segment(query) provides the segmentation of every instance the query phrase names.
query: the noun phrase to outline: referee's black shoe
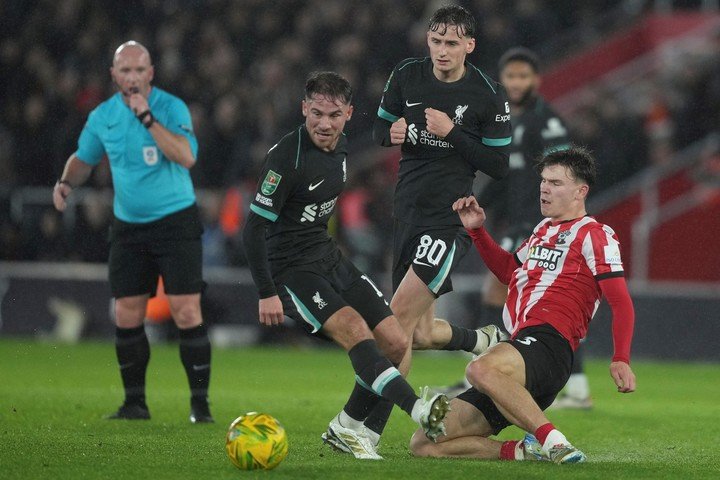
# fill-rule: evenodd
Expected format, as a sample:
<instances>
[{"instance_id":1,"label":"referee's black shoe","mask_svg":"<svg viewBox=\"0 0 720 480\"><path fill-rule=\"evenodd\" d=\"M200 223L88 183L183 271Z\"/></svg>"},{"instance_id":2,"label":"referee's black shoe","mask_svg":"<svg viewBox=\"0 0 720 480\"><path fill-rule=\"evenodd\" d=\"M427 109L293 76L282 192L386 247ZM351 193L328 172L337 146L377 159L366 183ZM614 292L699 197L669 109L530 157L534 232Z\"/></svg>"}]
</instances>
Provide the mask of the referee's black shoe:
<instances>
[{"instance_id":1,"label":"referee's black shoe","mask_svg":"<svg viewBox=\"0 0 720 480\"><path fill-rule=\"evenodd\" d=\"M108 419L142 420L150 420L150 414L146 405L134 403L124 403L116 412L106 417Z\"/></svg>"},{"instance_id":2,"label":"referee's black shoe","mask_svg":"<svg viewBox=\"0 0 720 480\"><path fill-rule=\"evenodd\" d=\"M193 399L191 402L191 408L190 419L191 423L214 423L214 420L211 414L209 409L209 405L206 399L198 400Z\"/></svg>"}]
</instances>

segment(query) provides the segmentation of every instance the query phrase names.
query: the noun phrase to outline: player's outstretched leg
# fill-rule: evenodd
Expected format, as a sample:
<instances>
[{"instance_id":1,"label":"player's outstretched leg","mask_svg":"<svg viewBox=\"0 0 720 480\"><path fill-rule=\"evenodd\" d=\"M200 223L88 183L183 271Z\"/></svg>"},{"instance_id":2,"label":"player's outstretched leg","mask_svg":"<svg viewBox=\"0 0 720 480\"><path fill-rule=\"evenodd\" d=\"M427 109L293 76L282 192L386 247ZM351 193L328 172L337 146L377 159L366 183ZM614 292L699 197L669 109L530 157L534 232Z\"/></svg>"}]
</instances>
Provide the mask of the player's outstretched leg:
<instances>
[{"instance_id":1,"label":"player's outstretched leg","mask_svg":"<svg viewBox=\"0 0 720 480\"><path fill-rule=\"evenodd\" d=\"M542 446L541 451L543 456L554 463L559 464L564 464L581 463L586 461L586 457L584 453L572 445L563 434L550 423L546 423L538 428L535 432L535 437Z\"/></svg>"},{"instance_id":2,"label":"player's outstretched leg","mask_svg":"<svg viewBox=\"0 0 720 480\"><path fill-rule=\"evenodd\" d=\"M489 324L481 328L475 330L477 337L476 343L472 350L475 358L500 342L508 339L510 337L501 329L493 324ZM469 381L465 378L456 383L448 386L442 386L434 387L435 391L445 393L449 398L453 398L471 387Z\"/></svg>"},{"instance_id":3,"label":"player's outstretched leg","mask_svg":"<svg viewBox=\"0 0 720 480\"><path fill-rule=\"evenodd\" d=\"M356 381L352 392L342 411L331 420L327 431L322 434L323 441L339 451L353 454L358 458L381 458L378 453L378 446L382 432L393 405L393 403L379 396ZM409 340L405 334L394 316L390 315L381 321L373 328L372 332L383 355L392 362L392 365L404 374L399 365L409 346ZM361 437L354 444L359 447L354 450L342 442L338 434L343 429L350 429L349 435ZM370 421L369 412L377 412L380 403L387 412L381 426Z\"/></svg>"},{"instance_id":4,"label":"player's outstretched leg","mask_svg":"<svg viewBox=\"0 0 720 480\"><path fill-rule=\"evenodd\" d=\"M444 426L442 421L448 410L448 401L446 395L438 394L420 399L415 394L412 388L388 359L381 354L372 334L362 318L355 310L349 307L344 307L333 315L324 325L324 332L347 350L359 383L369 390L391 401L405 411L418 423L429 438L435 438L442 433Z\"/></svg>"},{"instance_id":5,"label":"player's outstretched leg","mask_svg":"<svg viewBox=\"0 0 720 480\"><path fill-rule=\"evenodd\" d=\"M477 336L477 341L475 346L471 352L475 355L479 355L500 342L509 339L508 335L494 324L490 324L476 330Z\"/></svg>"},{"instance_id":6,"label":"player's outstretched leg","mask_svg":"<svg viewBox=\"0 0 720 480\"><path fill-rule=\"evenodd\" d=\"M351 417L343 410L330 421L327 431L321 435L323 442L329 445L338 451L352 454L356 459L379 460L384 459L377 452L376 447L368 437L361 421L356 420Z\"/></svg>"}]
</instances>

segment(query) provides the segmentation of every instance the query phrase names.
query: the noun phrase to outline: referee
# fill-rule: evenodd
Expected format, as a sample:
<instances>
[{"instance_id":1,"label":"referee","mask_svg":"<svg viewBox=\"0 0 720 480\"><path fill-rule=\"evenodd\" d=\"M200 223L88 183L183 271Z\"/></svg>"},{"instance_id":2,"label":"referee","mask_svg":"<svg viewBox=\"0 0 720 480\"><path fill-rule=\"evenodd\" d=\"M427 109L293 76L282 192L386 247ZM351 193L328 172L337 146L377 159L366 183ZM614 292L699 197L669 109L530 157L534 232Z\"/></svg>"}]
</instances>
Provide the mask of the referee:
<instances>
[{"instance_id":1,"label":"referee","mask_svg":"<svg viewBox=\"0 0 720 480\"><path fill-rule=\"evenodd\" d=\"M92 170L106 153L111 168L114 188L114 219L110 236L109 278L112 294L115 299L116 353L125 392L125 402L109 419L150 419L150 414L145 399L145 379L150 352L143 324L148 300L155 293L159 276L163 279L173 318L180 331L180 356L188 377L191 393L190 421L194 423L212 422L207 396L210 376L211 347L200 309L200 294L205 285L202 278L201 249L202 229L189 170L196 162L197 144L188 107L182 100L152 85L154 70L148 50L138 42L129 41L116 48L110 74L119 91L91 112L79 138L78 150L70 156L53 191L54 206L60 211L65 211L67 198L75 188L87 180Z\"/></svg>"}]
</instances>

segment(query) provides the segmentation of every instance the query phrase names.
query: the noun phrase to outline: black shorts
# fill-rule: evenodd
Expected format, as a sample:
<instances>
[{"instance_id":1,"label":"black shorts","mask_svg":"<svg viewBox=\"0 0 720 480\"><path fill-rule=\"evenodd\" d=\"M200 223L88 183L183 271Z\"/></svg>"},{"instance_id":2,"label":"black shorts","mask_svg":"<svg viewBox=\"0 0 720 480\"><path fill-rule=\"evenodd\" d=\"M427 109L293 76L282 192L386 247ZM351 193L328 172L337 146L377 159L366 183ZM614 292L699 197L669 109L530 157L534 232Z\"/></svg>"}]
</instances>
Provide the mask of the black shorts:
<instances>
[{"instance_id":1,"label":"black shorts","mask_svg":"<svg viewBox=\"0 0 720 480\"><path fill-rule=\"evenodd\" d=\"M125 222L115 218L110 232L109 279L113 297L118 298L146 294L155 295L159 276L163 278L165 293L172 295L201 293L205 286L202 276L202 251L201 238L203 230L196 204L152 222L142 224Z\"/></svg>"},{"instance_id":2,"label":"black shorts","mask_svg":"<svg viewBox=\"0 0 720 480\"><path fill-rule=\"evenodd\" d=\"M525 362L526 388L539 406L543 410L550 406L559 392L565 385L570 375L573 361L573 352L568 341L550 325L540 325L526 328L520 331L514 340L507 341L520 352ZM474 388L471 388L456 397L471 404L481 411L492 428L495 435L511 424L500 412L490 397Z\"/></svg>"},{"instance_id":3,"label":"black shorts","mask_svg":"<svg viewBox=\"0 0 720 480\"><path fill-rule=\"evenodd\" d=\"M450 274L467 251L472 241L464 228L455 226L415 226L395 219L394 224L393 255L393 270L392 274L393 292L397 289L411 265L414 271L436 297L453 290Z\"/></svg>"},{"instance_id":4,"label":"black shorts","mask_svg":"<svg viewBox=\"0 0 720 480\"><path fill-rule=\"evenodd\" d=\"M283 303L285 314L304 326L309 333L321 333L322 326L331 316L343 307L350 306L359 313L371 329L375 328L380 322L392 314L387 301L372 280L357 269L352 262L342 256L339 250L320 261L305 265L291 267L279 274L275 280L278 287L278 293Z\"/></svg>"}]
</instances>

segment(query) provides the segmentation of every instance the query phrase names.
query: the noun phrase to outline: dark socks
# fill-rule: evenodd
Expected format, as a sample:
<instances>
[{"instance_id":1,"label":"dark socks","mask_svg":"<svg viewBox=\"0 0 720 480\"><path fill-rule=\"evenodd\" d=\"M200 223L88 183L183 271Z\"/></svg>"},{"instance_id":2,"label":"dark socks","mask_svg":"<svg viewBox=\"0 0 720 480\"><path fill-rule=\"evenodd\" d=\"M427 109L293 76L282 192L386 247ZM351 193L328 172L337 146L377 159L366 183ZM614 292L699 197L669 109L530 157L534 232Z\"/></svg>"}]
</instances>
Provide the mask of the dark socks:
<instances>
[{"instance_id":1,"label":"dark socks","mask_svg":"<svg viewBox=\"0 0 720 480\"><path fill-rule=\"evenodd\" d=\"M477 343L477 331L449 324L451 328L452 334L450 342L441 349L446 350L456 351L460 350L470 352L474 349Z\"/></svg>"},{"instance_id":2,"label":"dark socks","mask_svg":"<svg viewBox=\"0 0 720 480\"><path fill-rule=\"evenodd\" d=\"M179 330L180 342L180 356L188 378L192 398L193 402L199 401L206 402L207 398L210 376L211 348L205 324L201 324L196 327Z\"/></svg>"},{"instance_id":3,"label":"dark socks","mask_svg":"<svg viewBox=\"0 0 720 480\"><path fill-rule=\"evenodd\" d=\"M379 435L383 433L385 427L389 419L393 407L393 403L385 399L381 399L380 401L370 413L364 423L366 427Z\"/></svg>"},{"instance_id":4,"label":"dark socks","mask_svg":"<svg viewBox=\"0 0 720 480\"><path fill-rule=\"evenodd\" d=\"M411 387L387 358L382 356L374 340L364 340L355 345L348 353L357 376L376 393L391 401L409 414L418 398Z\"/></svg>"},{"instance_id":5,"label":"dark socks","mask_svg":"<svg viewBox=\"0 0 720 480\"><path fill-rule=\"evenodd\" d=\"M344 408L345 413L354 419L361 421L366 418L381 399L378 395L369 390L365 387L361 385L356 381L354 388Z\"/></svg>"},{"instance_id":6,"label":"dark socks","mask_svg":"<svg viewBox=\"0 0 720 480\"><path fill-rule=\"evenodd\" d=\"M125 392L125 403L145 406L145 380L147 367L150 357L149 343L143 325L135 328L116 328L116 353Z\"/></svg>"}]
</instances>

